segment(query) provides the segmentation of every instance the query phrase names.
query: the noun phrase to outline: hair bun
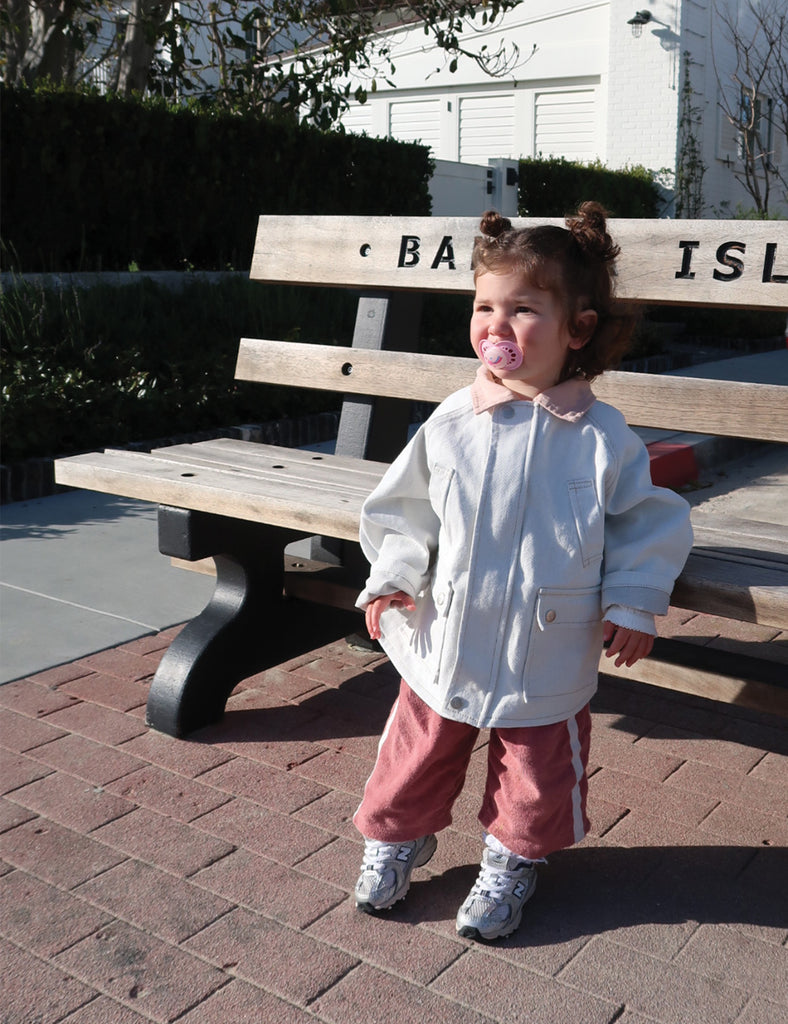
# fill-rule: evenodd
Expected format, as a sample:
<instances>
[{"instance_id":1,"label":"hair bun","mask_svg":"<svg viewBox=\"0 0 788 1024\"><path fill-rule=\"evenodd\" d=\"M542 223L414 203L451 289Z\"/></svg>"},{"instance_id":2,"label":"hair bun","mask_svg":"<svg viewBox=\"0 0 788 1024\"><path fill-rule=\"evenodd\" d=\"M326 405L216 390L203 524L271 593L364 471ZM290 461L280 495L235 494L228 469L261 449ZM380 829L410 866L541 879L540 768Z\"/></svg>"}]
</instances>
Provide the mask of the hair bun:
<instances>
[{"instance_id":1,"label":"hair bun","mask_svg":"<svg viewBox=\"0 0 788 1024\"><path fill-rule=\"evenodd\" d=\"M607 230L607 212L598 202L588 201L580 205L577 215L565 219L567 226L578 245L585 255L604 262L611 262L620 254L620 247L614 243Z\"/></svg>"},{"instance_id":2,"label":"hair bun","mask_svg":"<svg viewBox=\"0 0 788 1024\"><path fill-rule=\"evenodd\" d=\"M480 225L481 232L485 237L493 239L497 238L507 231L511 230L512 226L511 221L507 218L500 215L497 211L490 210L483 213Z\"/></svg>"}]
</instances>

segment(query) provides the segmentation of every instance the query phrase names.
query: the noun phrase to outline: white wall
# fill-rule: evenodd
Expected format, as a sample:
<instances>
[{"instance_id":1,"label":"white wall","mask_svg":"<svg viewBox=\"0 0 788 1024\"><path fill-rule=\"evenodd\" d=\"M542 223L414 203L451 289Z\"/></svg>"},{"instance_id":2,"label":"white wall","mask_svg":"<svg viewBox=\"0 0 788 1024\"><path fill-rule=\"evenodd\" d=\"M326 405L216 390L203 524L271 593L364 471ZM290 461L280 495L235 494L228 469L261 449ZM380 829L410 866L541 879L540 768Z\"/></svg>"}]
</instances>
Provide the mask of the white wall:
<instances>
[{"instance_id":1,"label":"white wall","mask_svg":"<svg viewBox=\"0 0 788 1024\"><path fill-rule=\"evenodd\" d=\"M699 106L702 120L697 132L707 170L703 182L706 216L732 216L738 205L748 208L754 204L734 175L742 167L736 156L736 136L720 115L718 77L729 83L734 56L721 34L714 4L731 4L743 16L747 5L738 0L649 0L641 4L633 0L525 0L506 16L500 28L478 36L492 51L502 39L517 41L524 56L536 44L536 52L505 79L490 79L472 61L460 60L456 74L451 74L423 31L416 28L394 34L393 58L397 68L395 91L381 80L365 106L355 106L343 120L348 130L425 142L437 159L481 163L490 158L557 155L584 162L598 159L611 168L640 164L659 174L659 182L669 189L673 186L678 154L683 52L691 54L693 104ZM627 21L646 5L653 18L636 39ZM788 158L784 146L776 156L783 166ZM775 211L780 210L775 189L771 195Z\"/></svg>"},{"instance_id":2,"label":"white wall","mask_svg":"<svg viewBox=\"0 0 788 1024\"><path fill-rule=\"evenodd\" d=\"M607 97L606 164L615 169L639 163L651 169L675 168L677 115L681 80L681 41L678 4L672 0L649 0L648 8L654 19L642 29L641 37L635 38L628 23L639 7L630 0L609 0L609 58L607 76Z\"/></svg>"},{"instance_id":3,"label":"white wall","mask_svg":"<svg viewBox=\"0 0 788 1024\"><path fill-rule=\"evenodd\" d=\"M547 0L528 0L507 14L499 28L478 33L467 40L494 52L500 44L518 40L522 61L505 79L490 78L471 60L460 60L456 73L449 72L446 62L419 27L392 34L392 58L396 66L396 91L380 79L364 106L355 106L342 120L349 130L426 142L437 159L485 162L488 158L545 155L560 151L572 159L605 159L603 126L602 79L607 63L607 1L551 3ZM535 43L536 52L527 57Z\"/></svg>"}]
</instances>

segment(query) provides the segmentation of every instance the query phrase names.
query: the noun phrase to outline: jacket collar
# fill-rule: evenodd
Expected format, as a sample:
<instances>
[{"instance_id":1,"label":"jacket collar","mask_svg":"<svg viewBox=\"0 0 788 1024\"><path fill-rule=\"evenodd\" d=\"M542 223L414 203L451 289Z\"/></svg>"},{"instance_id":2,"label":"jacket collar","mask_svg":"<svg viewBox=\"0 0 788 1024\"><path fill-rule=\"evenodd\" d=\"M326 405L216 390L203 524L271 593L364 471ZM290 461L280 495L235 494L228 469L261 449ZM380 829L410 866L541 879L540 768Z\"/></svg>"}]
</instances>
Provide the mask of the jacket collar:
<instances>
[{"instance_id":1,"label":"jacket collar","mask_svg":"<svg viewBox=\"0 0 788 1024\"><path fill-rule=\"evenodd\" d=\"M533 400L534 404L539 404L556 417L573 422L581 419L595 401L595 397L588 382L580 379L570 379L540 393ZM471 387L472 408L477 415L510 401L519 400L518 396L495 378L485 366L479 366L475 380Z\"/></svg>"}]
</instances>

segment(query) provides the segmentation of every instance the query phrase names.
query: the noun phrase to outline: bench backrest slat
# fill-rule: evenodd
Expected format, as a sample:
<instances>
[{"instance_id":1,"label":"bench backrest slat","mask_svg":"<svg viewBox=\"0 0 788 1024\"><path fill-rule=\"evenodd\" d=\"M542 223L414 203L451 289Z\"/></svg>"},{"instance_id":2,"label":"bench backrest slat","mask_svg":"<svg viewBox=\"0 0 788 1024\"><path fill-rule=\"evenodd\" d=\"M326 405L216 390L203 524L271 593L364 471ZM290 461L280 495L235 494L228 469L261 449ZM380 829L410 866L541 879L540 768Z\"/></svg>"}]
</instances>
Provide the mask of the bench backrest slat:
<instances>
[{"instance_id":1,"label":"bench backrest slat","mask_svg":"<svg viewBox=\"0 0 788 1024\"><path fill-rule=\"evenodd\" d=\"M236 370L236 379L361 395L377 395L436 403L473 381L479 360L417 353L374 350L255 339L241 339ZM788 387L674 376L609 371L592 383L597 397L619 408L631 425L788 443Z\"/></svg>"},{"instance_id":2,"label":"bench backrest slat","mask_svg":"<svg viewBox=\"0 0 788 1024\"><path fill-rule=\"evenodd\" d=\"M301 216L295 217L264 215L259 220L250 278L261 282L324 285L387 291L473 292L470 266L473 241L479 230L479 218L449 218ZM788 222L768 221L660 220L610 219L610 232L623 250L618 261L617 296L646 304L722 306L788 310ZM513 219L514 226L549 223L563 224L563 220L554 218Z\"/></svg>"}]
</instances>

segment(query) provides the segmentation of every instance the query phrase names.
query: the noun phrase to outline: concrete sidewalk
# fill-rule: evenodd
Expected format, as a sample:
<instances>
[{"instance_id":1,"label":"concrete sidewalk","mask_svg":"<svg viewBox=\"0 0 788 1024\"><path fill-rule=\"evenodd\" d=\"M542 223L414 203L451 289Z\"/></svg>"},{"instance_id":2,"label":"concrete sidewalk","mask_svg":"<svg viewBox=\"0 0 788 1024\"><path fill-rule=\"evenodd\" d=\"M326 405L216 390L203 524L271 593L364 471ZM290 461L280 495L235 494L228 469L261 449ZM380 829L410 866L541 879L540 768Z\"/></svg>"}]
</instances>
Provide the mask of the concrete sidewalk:
<instances>
[{"instance_id":1,"label":"concrete sidewalk","mask_svg":"<svg viewBox=\"0 0 788 1024\"><path fill-rule=\"evenodd\" d=\"M206 576L175 569L158 551L156 505L88 491L73 491L6 506L2 509L0 556L0 632L2 639L0 682L6 682L180 623L196 615L207 604L214 582Z\"/></svg>"}]
</instances>

